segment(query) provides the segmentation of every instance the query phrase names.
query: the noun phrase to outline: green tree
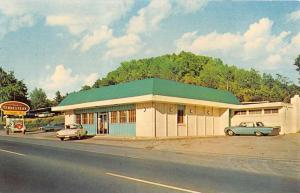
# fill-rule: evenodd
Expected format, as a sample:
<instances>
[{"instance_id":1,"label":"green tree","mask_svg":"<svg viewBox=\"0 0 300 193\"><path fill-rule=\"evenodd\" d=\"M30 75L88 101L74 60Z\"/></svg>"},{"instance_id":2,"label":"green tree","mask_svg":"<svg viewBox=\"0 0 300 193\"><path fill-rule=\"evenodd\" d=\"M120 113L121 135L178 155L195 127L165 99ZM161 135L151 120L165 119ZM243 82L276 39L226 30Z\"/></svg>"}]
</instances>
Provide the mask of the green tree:
<instances>
[{"instance_id":1,"label":"green tree","mask_svg":"<svg viewBox=\"0 0 300 193\"><path fill-rule=\"evenodd\" d=\"M299 79L298 77L299 81L300 84L300 53L296 59L295 58L295 63L294 64L297 68L296 69L299 73Z\"/></svg>"},{"instance_id":2,"label":"green tree","mask_svg":"<svg viewBox=\"0 0 300 193\"><path fill-rule=\"evenodd\" d=\"M91 89L91 87L87 85L85 85L81 87L80 91L82 91Z\"/></svg>"},{"instance_id":3,"label":"green tree","mask_svg":"<svg viewBox=\"0 0 300 193\"><path fill-rule=\"evenodd\" d=\"M30 94L31 105L32 109L36 109L41 108L48 107L50 106L50 102L47 98L47 96L45 92L40 88L35 88Z\"/></svg>"},{"instance_id":4,"label":"green tree","mask_svg":"<svg viewBox=\"0 0 300 193\"><path fill-rule=\"evenodd\" d=\"M234 94L242 101L288 101L296 93L300 93L300 87L292 83L280 75L275 77L269 74L263 74L253 69L248 70L235 67L237 66L224 64L222 60L210 57L198 55L188 52L181 52L178 54L169 54L161 56L137 60L134 60L122 62L120 67L113 71L107 74L107 76L97 80L93 86L94 87L98 87L112 85L133 80L155 77L183 82L196 85L231 91ZM299 66L300 59L299 56L298 63L296 62Z\"/></svg>"},{"instance_id":5,"label":"green tree","mask_svg":"<svg viewBox=\"0 0 300 193\"><path fill-rule=\"evenodd\" d=\"M29 103L29 101L27 97L28 93L26 92L28 91L26 86L22 80L17 80L14 75L14 74L12 71L8 72L4 71L4 70L1 66L0 68L0 103L6 101L14 100L23 102L28 103Z\"/></svg>"},{"instance_id":6,"label":"green tree","mask_svg":"<svg viewBox=\"0 0 300 193\"><path fill-rule=\"evenodd\" d=\"M61 95L60 91L58 91L55 93L55 97L53 103L54 106L58 105L64 98L65 97Z\"/></svg>"}]
</instances>

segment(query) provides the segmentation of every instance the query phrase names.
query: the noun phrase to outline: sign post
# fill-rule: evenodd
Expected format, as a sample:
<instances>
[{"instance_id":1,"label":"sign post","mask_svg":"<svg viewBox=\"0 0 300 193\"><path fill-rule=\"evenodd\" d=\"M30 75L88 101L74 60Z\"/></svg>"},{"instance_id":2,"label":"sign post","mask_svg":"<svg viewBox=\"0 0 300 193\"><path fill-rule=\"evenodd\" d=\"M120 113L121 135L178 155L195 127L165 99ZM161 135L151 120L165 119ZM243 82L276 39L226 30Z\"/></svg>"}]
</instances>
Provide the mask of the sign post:
<instances>
[{"instance_id":1,"label":"sign post","mask_svg":"<svg viewBox=\"0 0 300 193\"><path fill-rule=\"evenodd\" d=\"M25 127L24 119L24 115L26 115L26 111L27 113L30 109L30 107L26 104L22 102L16 101L9 101L0 104L0 110L2 115L13 116L17 116L22 117L22 121L23 123L21 126L19 123L13 126L20 130L21 129L24 127ZM6 125L7 130L7 134L9 134L8 128L9 130L9 125ZM25 134L25 129L23 129L23 134Z\"/></svg>"}]
</instances>

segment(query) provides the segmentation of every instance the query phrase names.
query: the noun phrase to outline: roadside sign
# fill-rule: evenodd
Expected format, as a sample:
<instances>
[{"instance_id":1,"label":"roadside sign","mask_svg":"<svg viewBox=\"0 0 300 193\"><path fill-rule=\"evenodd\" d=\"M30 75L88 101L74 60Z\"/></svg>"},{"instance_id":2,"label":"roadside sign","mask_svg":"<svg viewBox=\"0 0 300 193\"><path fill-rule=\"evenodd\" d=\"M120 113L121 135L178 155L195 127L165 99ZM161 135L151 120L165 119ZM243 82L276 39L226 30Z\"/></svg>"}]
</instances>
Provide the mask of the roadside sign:
<instances>
[{"instance_id":1,"label":"roadside sign","mask_svg":"<svg viewBox=\"0 0 300 193\"><path fill-rule=\"evenodd\" d=\"M5 115L13 115L22 116L26 115L26 112L30 110L30 107L26 104L22 102L16 101L7 101L9 102L5 102L1 104L0 105L0 110L4 112L2 113Z\"/></svg>"}]
</instances>

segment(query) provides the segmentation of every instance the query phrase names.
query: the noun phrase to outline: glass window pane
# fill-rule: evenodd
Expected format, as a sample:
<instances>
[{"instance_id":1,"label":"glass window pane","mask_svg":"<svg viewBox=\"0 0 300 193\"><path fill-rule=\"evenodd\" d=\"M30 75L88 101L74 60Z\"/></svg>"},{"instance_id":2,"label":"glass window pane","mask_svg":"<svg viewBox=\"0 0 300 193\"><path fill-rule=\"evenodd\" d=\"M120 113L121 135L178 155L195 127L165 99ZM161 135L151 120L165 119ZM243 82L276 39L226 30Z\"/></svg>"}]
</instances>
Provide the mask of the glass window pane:
<instances>
[{"instance_id":1,"label":"glass window pane","mask_svg":"<svg viewBox=\"0 0 300 193\"><path fill-rule=\"evenodd\" d=\"M111 111L111 123L118 123L117 116L117 111L113 111L112 113Z\"/></svg>"},{"instance_id":2,"label":"glass window pane","mask_svg":"<svg viewBox=\"0 0 300 193\"><path fill-rule=\"evenodd\" d=\"M127 121L127 111L119 111L120 119L120 123L126 123Z\"/></svg>"}]
</instances>

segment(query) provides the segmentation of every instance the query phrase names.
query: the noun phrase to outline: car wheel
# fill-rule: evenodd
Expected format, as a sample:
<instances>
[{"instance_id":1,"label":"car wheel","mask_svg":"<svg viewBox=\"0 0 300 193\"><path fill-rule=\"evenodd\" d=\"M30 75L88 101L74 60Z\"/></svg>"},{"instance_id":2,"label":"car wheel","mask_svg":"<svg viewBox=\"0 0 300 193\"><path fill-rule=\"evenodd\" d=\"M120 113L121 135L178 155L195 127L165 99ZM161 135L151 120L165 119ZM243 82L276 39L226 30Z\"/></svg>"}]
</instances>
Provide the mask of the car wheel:
<instances>
[{"instance_id":1,"label":"car wheel","mask_svg":"<svg viewBox=\"0 0 300 193\"><path fill-rule=\"evenodd\" d=\"M263 134L261 132L257 131L255 133L256 136L262 136Z\"/></svg>"},{"instance_id":2,"label":"car wheel","mask_svg":"<svg viewBox=\"0 0 300 193\"><path fill-rule=\"evenodd\" d=\"M235 134L232 130L228 130L227 133L229 136L233 136Z\"/></svg>"},{"instance_id":3,"label":"car wheel","mask_svg":"<svg viewBox=\"0 0 300 193\"><path fill-rule=\"evenodd\" d=\"M62 137L59 139L62 141L64 141L64 138Z\"/></svg>"}]
</instances>

